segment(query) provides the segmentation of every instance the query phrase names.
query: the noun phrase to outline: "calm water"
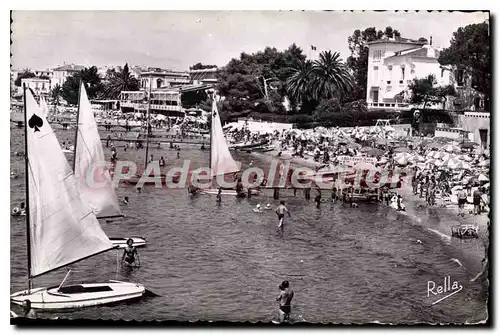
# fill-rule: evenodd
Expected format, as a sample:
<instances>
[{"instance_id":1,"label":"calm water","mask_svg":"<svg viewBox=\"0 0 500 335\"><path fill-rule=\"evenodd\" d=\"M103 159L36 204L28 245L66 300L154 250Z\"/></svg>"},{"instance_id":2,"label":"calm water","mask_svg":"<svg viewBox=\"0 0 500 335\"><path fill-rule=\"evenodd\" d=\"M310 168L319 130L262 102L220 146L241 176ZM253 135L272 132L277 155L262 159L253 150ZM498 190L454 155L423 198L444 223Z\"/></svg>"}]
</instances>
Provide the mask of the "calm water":
<instances>
[{"instance_id":1,"label":"calm water","mask_svg":"<svg viewBox=\"0 0 500 335\"><path fill-rule=\"evenodd\" d=\"M486 318L486 298L480 283L468 283L479 270L483 249L481 241L452 241L426 229L431 228L449 234L446 228L453 219L432 211L419 213L420 222L412 215L401 215L384 206L362 205L356 209L344 208L339 204L323 203L321 209L316 209L312 201L290 195L283 196L293 216L286 227L284 237L280 238L275 232L276 216L273 210L255 214L252 209L258 203L271 203L274 207L278 204L271 196L239 200L229 197L224 198L221 205L216 204L215 197L202 196L191 198L185 190L159 190L145 188L139 195L132 186L121 185L117 190L118 197L129 196L130 204L121 207L128 217L119 221L101 223L108 236L145 236L149 246L140 250L141 267L130 272L122 272L117 266L118 253L113 251L88 259L71 266L72 272L69 282L120 280L139 282L161 297L143 299L138 302L110 307L98 307L57 314L69 318L83 317L108 319L270 321L276 314L276 297L281 280L289 280L295 292L292 314L296 319L312 322L356 323L376 321L388 323L445 322L476 322ZM26 288L26 244L24 219L11 218L11 293ZM199 150L198 146L184 146L179 161L171 149L151 150L156 159L166 155L168 166L182 166L182 159L191 159L194 167L208 164L208 152ZM427 281L441 283L446 275L464 287L463 291L431 307L437 297L427 298ZM24 200L24 165L22 157L11 156L11 169L21 173L21 177L11 182L11 207ZM35 287L59 284L68 269L62 269L33 280ZM23 130L11 128L11 151L23 151ZM119 151L119 158L144 161L144 151ZM246 164L253 159L255 166L266 166L267 160L245 154L237 154L236 158ZM74 139L74 131L57 132L60 141ZM459 266L452 258L459 259L463 266Z\"/></svg>"}]
</instances>

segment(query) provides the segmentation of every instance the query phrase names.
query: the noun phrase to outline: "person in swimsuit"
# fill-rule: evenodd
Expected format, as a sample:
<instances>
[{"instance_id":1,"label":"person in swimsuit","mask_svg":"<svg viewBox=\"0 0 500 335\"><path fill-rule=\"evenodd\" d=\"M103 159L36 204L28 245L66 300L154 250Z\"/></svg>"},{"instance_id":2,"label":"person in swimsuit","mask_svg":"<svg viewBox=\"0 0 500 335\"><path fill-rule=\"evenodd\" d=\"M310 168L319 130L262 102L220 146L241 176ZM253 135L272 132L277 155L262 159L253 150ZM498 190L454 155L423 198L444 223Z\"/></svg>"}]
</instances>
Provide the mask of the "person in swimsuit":
<instances>
[{"instance_id":1,"label":"person in swimsuit","mask_svg":"<svg viewBox=\"0 0 500 335\"><path fill-rule=\"evenodd\" d=\"M125 265L132 267L133 267L136 262L136 256L138 261L140 259L139 258L137 250L133 245L133 241L132 239L128 239L127 241L127 245L124 250L124 252L122 258L122 263L125 262Z\"/></svg>"},{"instance_id":2,"label":"person in swimsuit","mask_svg":"<svg viewBox=\"0 0 500 335\"><path fill-rule=\"evenodd\" d=\"M222 189L223 188L219 187L217 197L216 195L216 200L219 204L220 203L222 199L221 195L222 191Z\"/></svg>"},{"instance_id":3,"label":"person in swimsuit","mask_svg":"<svg viewBox=\"0 0 500 335\"><path fill-rule=\"evenodd\" d=\"M283 200L279 202L281 203L280 204L276 210L276 214L278 215L279 223L277 227L277 230L281 231L282 234L283 232L284 224L284 220L285 212L288 213L288 216L291 217L290 213L285 206L285 202Z\"/></svg>"},{"instance_id":4,"label":"person in swimsuit","mask_svg":"<svg viewBox=\"0 0 500 335\"><path fill-rule=\"evenodd\" d=\"M279 306L279 323L287 322L290 320L291 308L291 302L294 295L293 291L289 287L289 281L283 281L279 287L280 293L277 299Z\"/></svg>"}]
</instances>

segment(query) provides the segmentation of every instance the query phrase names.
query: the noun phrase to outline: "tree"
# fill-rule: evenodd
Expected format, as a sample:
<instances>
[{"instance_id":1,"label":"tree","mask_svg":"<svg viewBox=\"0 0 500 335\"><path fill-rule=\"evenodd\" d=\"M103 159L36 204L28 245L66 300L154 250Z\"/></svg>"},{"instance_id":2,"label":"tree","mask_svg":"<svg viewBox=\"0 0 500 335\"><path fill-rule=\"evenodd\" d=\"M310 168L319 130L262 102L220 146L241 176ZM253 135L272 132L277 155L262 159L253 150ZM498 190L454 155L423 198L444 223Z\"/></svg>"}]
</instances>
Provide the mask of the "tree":
<instances>
[{"instance_id":1,"label":"tree","mask_svg":"<svg viewBox=\"0 0 500 335\"><path fill-rule=\"evenodd\" d=\"M312 87L314 78L313 69L313 62L307 60L296 62L295 66L289 69L289 76L286 83L287 87L287 91L290 98L299 103L302 103L313 100L314 96Z\"/></svg>"},{"instance_id":2,"label":"tree","mask_svg":"<svg viewBox=\"0 0 500 335\"><path fill-rule=\"evenodd\" d=\"M353 79L347 68L340 57L338 52L325 51L320 53L318 60L314 61L313 69L312 69L314 77L313 81L314 93L313 95L316 100L327 99L331 99L335 97L340 98L345 97L352 89L354 85Z\"/></svg>"},{"instance_id":3,"label":"tree","mask_svg":"<svg viewBox=\"0 0 500 335\"><path fill-rule=\"evenodd\" d=\"M473 24L460 28L454 33L450 43L450 47L443 49L439 55L438 62L442 65L452 65L457 70L463 71L467 76L471 78L471 86L475 89L483 94L485 98L485 108L489 111L489 106L491 86L490 51L489 28L488 23L484 22L479 24Z\"/></svg>"},{"instance_id":4,"label":"tree","mask_svg":"<svg viewBox=\"0 0 500 335\"><path fill-rule=\"evenodd\" d=\"M195 64L194 65L189 67L190 70L201 70L206 69L217 68L217 66L215 65L205 65L200 62L199 62Z\"/></svg>"},{"instance_id":5,"label":"tree","mask_svg":"<svg viewBox=\"0 0 500 335\"><path fill-rule=\"evenodd\" d=\"M87 93L89 99L95 99L103 96L104 92L104 86L101 78L98 72L97 67L93 66L81 71L67 78L62 87L62 97L70 104L76 105L78 103L80 84L81 80L85 85Z\"/></svg>"},{"instance_id":6,"label":"tree","mask_svg":"<svg viewBox=\"0 0 500 335\"><path fill-rule=\"evenodd\" d=\"M107 71L105 87L105 92L107 97L113 99L117 99L122 91L138 91L140 86L138 79L133 76L132 75L129 70L128 63L123 68L118 71L115 70Z\"/></svg>"},{"instance_id":7,"label":"tree","mask_svg":"<svg viewBox=\"0 0 500 335\"><path fill-rule=\"evenodd\" d=\"M51 91L51 96L56 105L59 105L59 100L62 95L62 88L58 83Z\"/></svg>"},{"instance_id":8,"label":"tree","mask_svg":"<svg viewBox=\"0 0 500 335\"><path fill-rule=\"evenodd\" d=\"M23 72L18 74L17 78L15 79L14 84L19 87L21 86L21 80L27 78L33 78L37 76L32 72L28 70L26 70Z\"/></svg>"},{"instance_id":9,"label":"tree","mask_svg":"<svg viewBox=\"0 0 500 335\"><path fill-rule=\"evenodd\" d=\"M444 104L447 96L455 96L456 94L454 87L455 86L449 85L442 87L435 87L437 82L433 74L423 78L414 78L407 88L411 91L411 95L410 102L416 104L421 104L424 111L429 103L433 104L438 103L443 103L443 110L444 108Z\"/></svg>"},{"instance_id":10,"label":"tree","mask_svg":"<svg viewBox=\"0 0 500 335\"><path fill-rule=\"evenodd\" d=\"M352 35L348 37L349 51L350 49L351 54L347 59L347 65L352 72L357 88L356 90L353 90L351 96L347 99L351 101L366 98L367 83L368 61L369 50L367 42L378 40L384 37L393 38L397 38L401 37L401 33L389 26L384 29L384 31L380 30L377 31L375 27L369 27L362 31L358 29L354 31Z\"/></svg>"},{"instance_id":11,"label":"tree","mask_svg":"<svg viewBox=\"0 0 500 335\"><path fill-rule=\"evenodd\" d=\"M287 93L286 82L289 75L288 70L296 63L306 58L301 49L294 44L282 52L275 48L267 47L263 50L252 54L242 53L238 59L233 59L225 66L218 71L217 76L218 80L217 89L220 95L226 97L222 103L221 118L226 116L230 119L243 116L247 116L253 113L274 114L285 114L285 110L282 104ZM296 102L290 98L293 111Z\"/></svg>"}]
</instances>

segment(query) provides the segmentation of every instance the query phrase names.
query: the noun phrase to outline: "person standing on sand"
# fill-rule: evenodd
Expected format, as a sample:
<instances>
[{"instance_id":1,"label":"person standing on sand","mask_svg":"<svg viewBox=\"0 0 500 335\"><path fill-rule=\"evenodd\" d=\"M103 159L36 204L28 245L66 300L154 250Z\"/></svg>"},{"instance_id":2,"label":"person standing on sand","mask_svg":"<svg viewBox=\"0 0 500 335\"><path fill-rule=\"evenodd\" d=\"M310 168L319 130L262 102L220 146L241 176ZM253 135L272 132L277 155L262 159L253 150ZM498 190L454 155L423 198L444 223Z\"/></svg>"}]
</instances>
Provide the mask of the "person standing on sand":
<instances>
[{"instance_id":1,"label":"person standing on sand","mask_svg":"<svg viewBox=\"0 0 500 335\"><path fill-rule=\"evenodd\" d=\"M480 210L481 199L482 195L480 190L478 187L473 193L474 215L479 215L481 211Z\"/></svg>"}]
</instances>

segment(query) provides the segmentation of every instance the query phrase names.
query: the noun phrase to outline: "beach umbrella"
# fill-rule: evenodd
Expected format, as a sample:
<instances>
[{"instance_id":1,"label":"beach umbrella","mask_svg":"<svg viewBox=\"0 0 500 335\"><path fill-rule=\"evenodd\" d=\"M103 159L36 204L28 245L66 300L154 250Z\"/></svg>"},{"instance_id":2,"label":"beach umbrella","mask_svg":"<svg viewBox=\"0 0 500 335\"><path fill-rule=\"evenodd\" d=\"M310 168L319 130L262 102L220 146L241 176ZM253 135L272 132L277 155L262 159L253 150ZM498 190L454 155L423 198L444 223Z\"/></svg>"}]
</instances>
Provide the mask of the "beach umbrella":
<instances>
[{"instance_id":1,"label":"beach umbrella","mask_svg":"<svg viewBox=\"0 0 500 335\"><path fill-rule=\"evenodd\" d=\"M490 161L488 160L485 160L481 161L478 165L478 166L483 167L488 167L490 165Z\"/></svg>"},{"instance_id":2,"label":"beach umbrella","mask_svg":"<svg viewBox=\"0 0 500 335\"><path fill-rule=\"evenodd\" d=\"M375 166L369 163L365 162L362 162L355 164L353 167L354 170L364 170L362 171L369 170L378 170Z\"/></svg>"},{"instance_id":3,"label":"beach umbrella","mask_svg":"<svg viewBox=\"0 0 500 335\"><path fill-rule=\"evenodd\" d=\"M437 159L429 159L431 160L427 160L426 163L427 164L438 166L442 166L443 164L443 162L441 160Z\"/></svg>"},{"instance_id":4,"label":"beach umbrella","mask_svg":"<svg viewBox=\"0 0 500 335\"><path fill-rule=\"evenodd\" d=\"M483 174L480 174L478 177L478 181L489 181L489 178Z\"/></svg>"},{"instance_id":5,"label":"beach umbrella","mask_svg":"<svg viewBox=\"0 0 500 335\"><path fill-rule=\"evenodd\" d=\"M460 152L461 149L457 146L450 144L446 144L448 145L443 146L441 149L447 152Z\"/></svg>"},{"instance_id":6,"label":"beach umbrella","mask_svg":"<svg viewBox=\"0 0 500 335\"><path fill-rule=\"evenodd\" d=\"M369 152L374 148L370 147L364 147L360 149L360 151L361 153L365 153Z\"/></svg>"},{"instance_id":7,"label":"beach umbrella","mask_svg":"<svg viewBox=\"0 0 500 335\"><path fill-rule=\"evenodd\" d=\"M449 168L454 168L460 161L454 158L451 158L447 160L444 160L443 165Z\"/></svg>"},{"instance_id":8,"label":"beach umbrella","mask_svg":"<svg viewBox=\"0 0 500 335\"><path fill-rule=\"evenodd\" d=\"M454 167L453 165L453 169L463 169L467 170L471 168L471 165L469 163L462 161L458 162Z\"/></svg>"},{"instance_id":9,"label":"beach umbrella","mask_svg":"<svg viewBox=\"0 0 500 335\"><path fill-rule=\"evenodd\" d=\"M425 162L426 160L426 158L420 155L416 154L414 155L413 155L409 158L409 162L414 163L421 162Z\"/></svg>"},{"instance_id":10,"label":"beach umbrella","mask_svg":"<svg viewBox=\"0 0 500 335\"><path fill-rule=\"evenodd\" d=\"M456 158L464 161L469 162L472 160L472 159L473 158L468 155L459 155L454 158Z\"/></svg>"},{"instance_id":11,"label":"beach umbrella","mask_svg":"<svg viewBox=\"0 0 500 335\"><path fill-rule=\"evenodd\" d=\"M474 148L480 145L477 144L477 143L469 141L467 141L462 143L459 145L463 148L469 149Z\"/></svg>"},{"instance_id":12,"label":"beach umbrella","mask_svg":"<svg viewBox=\"0 0 500 335\"><path fill-rule=\"evenodd\" d=\"M406 147L398 147L393 150L396 153L408 153L410 150Z\"/></svg>"},{"instance_id":13,"label":"beach umbrella","mask_svg":"<svg viewBox=\"0 0 500 335\"><path fill-rule=\"evenodd\" d=\"M394 160L397 164L401 165L405 165L409 163L412 156L412 155L406 152L402 152L395 155Z\"/></svg>"},{"instance_id":14,"label":"beach umbrella","mask_svg":"<svg viewBox=\"0 0 500 335\"><path fill-rule=\"evenodd\" d=\"M444 137L434 137L433 140L438 142L445 143L452 142L453 140L452 138Z\"/></svg>"}]
</instances>

